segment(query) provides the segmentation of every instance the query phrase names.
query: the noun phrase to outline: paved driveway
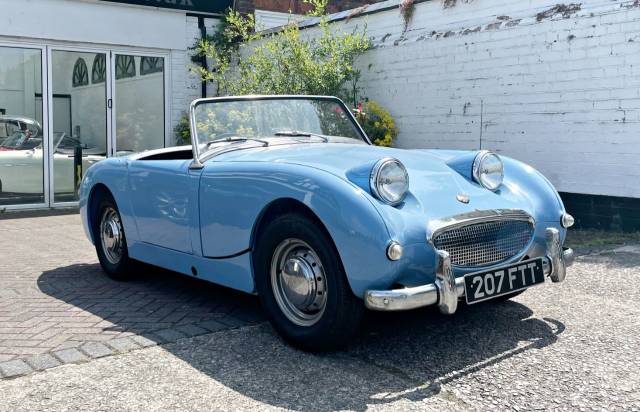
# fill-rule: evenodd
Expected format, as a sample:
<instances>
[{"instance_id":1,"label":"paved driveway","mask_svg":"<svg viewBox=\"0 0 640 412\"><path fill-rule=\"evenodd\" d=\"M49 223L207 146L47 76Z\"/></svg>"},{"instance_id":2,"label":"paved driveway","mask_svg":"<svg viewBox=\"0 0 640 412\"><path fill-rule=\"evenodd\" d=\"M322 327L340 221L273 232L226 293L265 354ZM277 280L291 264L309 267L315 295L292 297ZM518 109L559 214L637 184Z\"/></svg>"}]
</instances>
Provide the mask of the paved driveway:
<instances>
[{"instance_id":1,"label":"paved driveway","mask_svg":"<svg viewBox=\"0 0 640 412\"><path fill-rule=\"evenodd\" d=\"M640 247L612 248L579 257L564 285L546 285L530 290L512 302L464 307L453 317L443 317L431 308L402 314L369 314L361 333L351 346L336 354L312 355L287 347L263 320L255 298L146 267L134 282L114 283L100 272L91 245L83 238L77 215L64 216L0 221L0 332L1 410L222 410L287 408L300 410L367 409L447 410L490 409L640 410L640 285ZM34 370L64 363L71 364L39 372Z\"/></svg>"},{"instance_id":2,"label":"paved driveway","mask_svg":"<svg viewBox=\"0 0 640 412\"><path fill-rule=\"evenodd\" d=\"M152 267L143 267L133 281L118 283L107 278L101 270L93 247L84 235L78 214L21 219L0 220L0 376L11 377L63 363L72 363L138 348L245 325L263 320L254 297Z\"/></svg>"}]
</instances>

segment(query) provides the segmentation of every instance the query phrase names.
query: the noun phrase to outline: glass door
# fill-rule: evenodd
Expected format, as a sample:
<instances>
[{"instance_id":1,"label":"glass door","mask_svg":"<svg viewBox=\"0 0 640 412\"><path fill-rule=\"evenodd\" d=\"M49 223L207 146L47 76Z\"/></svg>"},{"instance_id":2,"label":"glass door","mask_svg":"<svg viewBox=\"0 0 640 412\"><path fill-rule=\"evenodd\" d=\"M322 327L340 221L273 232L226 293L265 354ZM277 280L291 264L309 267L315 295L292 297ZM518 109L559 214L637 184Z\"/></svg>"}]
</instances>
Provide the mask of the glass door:
<instances>
[{"instance_id":1,"label":"glass door","mask_svg":"<svg viewBox=\"0 0 640 412\"><path fill-rule=\"evenodd\" d=\"M114 75L114 89L115 103L113 109L114 113L115 149L115 155L124 155L164 147L166 130L165 115L165 58L160 56L124 54L113 53L112 68Z\"/></svg>"},{"instance_id":2,"label":"glass door","mask_svg":"<svg viewBox=\"0 0 640 412\"><path fill-rule=\"evenodd\" d=\"M47 144L43 118L44 113L43 106L43 48L10 47L0 46L0 209L6 206L31 206L47 202L46 189L46 154Z\"/></svg>"},{"instance_id":3,"label":"glass door","mask_svg":"<svg viewBox=\"0 0 640 412\"><path fill-rule=\"evenodd\" d=\"M81 179L89 166L107 157L109 148L108 107L110 84L110 72L108 62L108 53L99 51L51 50L51 112L50 121L52 134L51 143L51 184L54 204L78 201L78 190Z\"/></svg>"}]
</instances>

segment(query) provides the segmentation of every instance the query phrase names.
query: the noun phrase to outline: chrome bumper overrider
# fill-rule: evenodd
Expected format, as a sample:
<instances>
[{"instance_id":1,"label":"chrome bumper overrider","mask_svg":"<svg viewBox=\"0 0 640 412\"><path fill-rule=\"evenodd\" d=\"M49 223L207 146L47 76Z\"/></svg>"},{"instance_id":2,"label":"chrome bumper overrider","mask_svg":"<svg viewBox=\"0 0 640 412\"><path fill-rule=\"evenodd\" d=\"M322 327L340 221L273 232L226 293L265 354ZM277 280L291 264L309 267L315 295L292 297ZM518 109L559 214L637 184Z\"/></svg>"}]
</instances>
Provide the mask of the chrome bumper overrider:
<instances>
[{"instance_id":1,"label":"chrome bumper overrider","mask_svg":"<svg viewBox=\"0 0 640 412\"><path fill-rule=\"evenodd\" d=\"M458 299L465 295L464 281L463 277L455 278L451 268L451 260L448 252L437 250L436 279L435 283L414 287L392 290L368 290L365 294L365 304L367 308L379 311L396 311L407 310L425 306L437 305L443 314L453 314L457 309ZM544 275L551 278L552 282L557 283L564 281L567 267L573 265L574 255L573 249L563 249L560 242L560 235L558 230L554 228L547 228L546 233L546 254L543 258Z\"/></svg>"}]
</instances>

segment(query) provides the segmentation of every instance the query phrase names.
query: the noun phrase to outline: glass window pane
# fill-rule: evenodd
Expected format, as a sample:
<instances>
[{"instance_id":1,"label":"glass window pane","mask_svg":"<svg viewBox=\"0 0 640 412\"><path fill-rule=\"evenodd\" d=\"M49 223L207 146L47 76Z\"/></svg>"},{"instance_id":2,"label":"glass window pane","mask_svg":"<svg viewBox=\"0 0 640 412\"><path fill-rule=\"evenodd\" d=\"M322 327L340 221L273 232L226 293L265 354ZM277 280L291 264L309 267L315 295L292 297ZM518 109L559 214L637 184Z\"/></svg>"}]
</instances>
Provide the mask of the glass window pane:
<instances>
[{"instance_id":1,"label":"glass window pane","mask_svg":"<svg viewBox=\"0 0 640 412\"><path fill-rule=\"evenodd\" d=\"M118 155L124 155L136 152L164 147L165 137L164 72L164 57L151 57L116 55L115 105L116 117L116 149Z\"/></svg>"},{"instance_id":2,"label":"glass window pane","mask_svg":"<svg viewBox=\"0 0 640 412\"><path fill-rule=\"evenodd\" d=\"M8 47L0 47L0 205L44 203L44 193L42 107L42 58L40 49L32 49Z\"/></svg>"},{"instance_id":3,"label":"glass window pane","mask_svg":"<svg viewBox=\"0 0 640 412\"><path fill-rule=\"evenodd\" d=\"M105 158L107 151L107 141L106 84L104 80L106 76L105 54L54 50L52 54L52 90L53 96L52 107L53 139L52 155L54 202L77 201L77 186L83 174L91 164Z\"/></svg>"}]
</instances>

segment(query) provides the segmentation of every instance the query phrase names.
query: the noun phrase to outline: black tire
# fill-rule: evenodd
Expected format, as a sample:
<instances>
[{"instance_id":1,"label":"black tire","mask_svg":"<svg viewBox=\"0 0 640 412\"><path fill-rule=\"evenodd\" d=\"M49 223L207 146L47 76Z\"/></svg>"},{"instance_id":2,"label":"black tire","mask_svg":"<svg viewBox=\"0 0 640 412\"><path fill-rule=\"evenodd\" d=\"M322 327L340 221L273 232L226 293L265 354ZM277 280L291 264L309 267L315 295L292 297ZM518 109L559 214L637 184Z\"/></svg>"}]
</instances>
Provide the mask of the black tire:
<instances>
[{"instance_id":1,"label":"black tire","mask_svg":"<svg viewBox=\"0 0 640 412\"><path fill-rule=\"evenodd\" d=\"M109 193L103 193L97 201L97 206L95 209L95 214L92 219L92 230L96 251L102 268L109 277L115 280L121 281L128 280L132 271L134 262L129 257L127 247L126 238L119 211L115 201ZM112 255L108 257L104 241L101 235L101 230L105 214L110 211L115 214L119 225L121 237L120 246L120 258L115 261Z\"/></svg>"},{"instance_id":2,"label":"black tire","mask_svg":"<svg viewBox=\"0 0 640 412\"><path fill-rule=\"evenodd\" d=\"M359 328L364 311L363 302L353 294L347 280L340 258L330 237L310 219L300 214L290 213L276 218L267 225L259 236L254 257L254 269L256 285L260 300L272 325L287 342L301 349L309 351L325 351L334 350L346 344ZM322 306L324 309L313 316L317 317L313 324L301 326L293 321L286 315L276 297L272 280L272 263L278 259L274 255L282 244L286 244L293 239L298 240L312 248L311 253L320 259L318 266L325 278L322 284L326 293Z\"/></svg>"}]
</instances>

